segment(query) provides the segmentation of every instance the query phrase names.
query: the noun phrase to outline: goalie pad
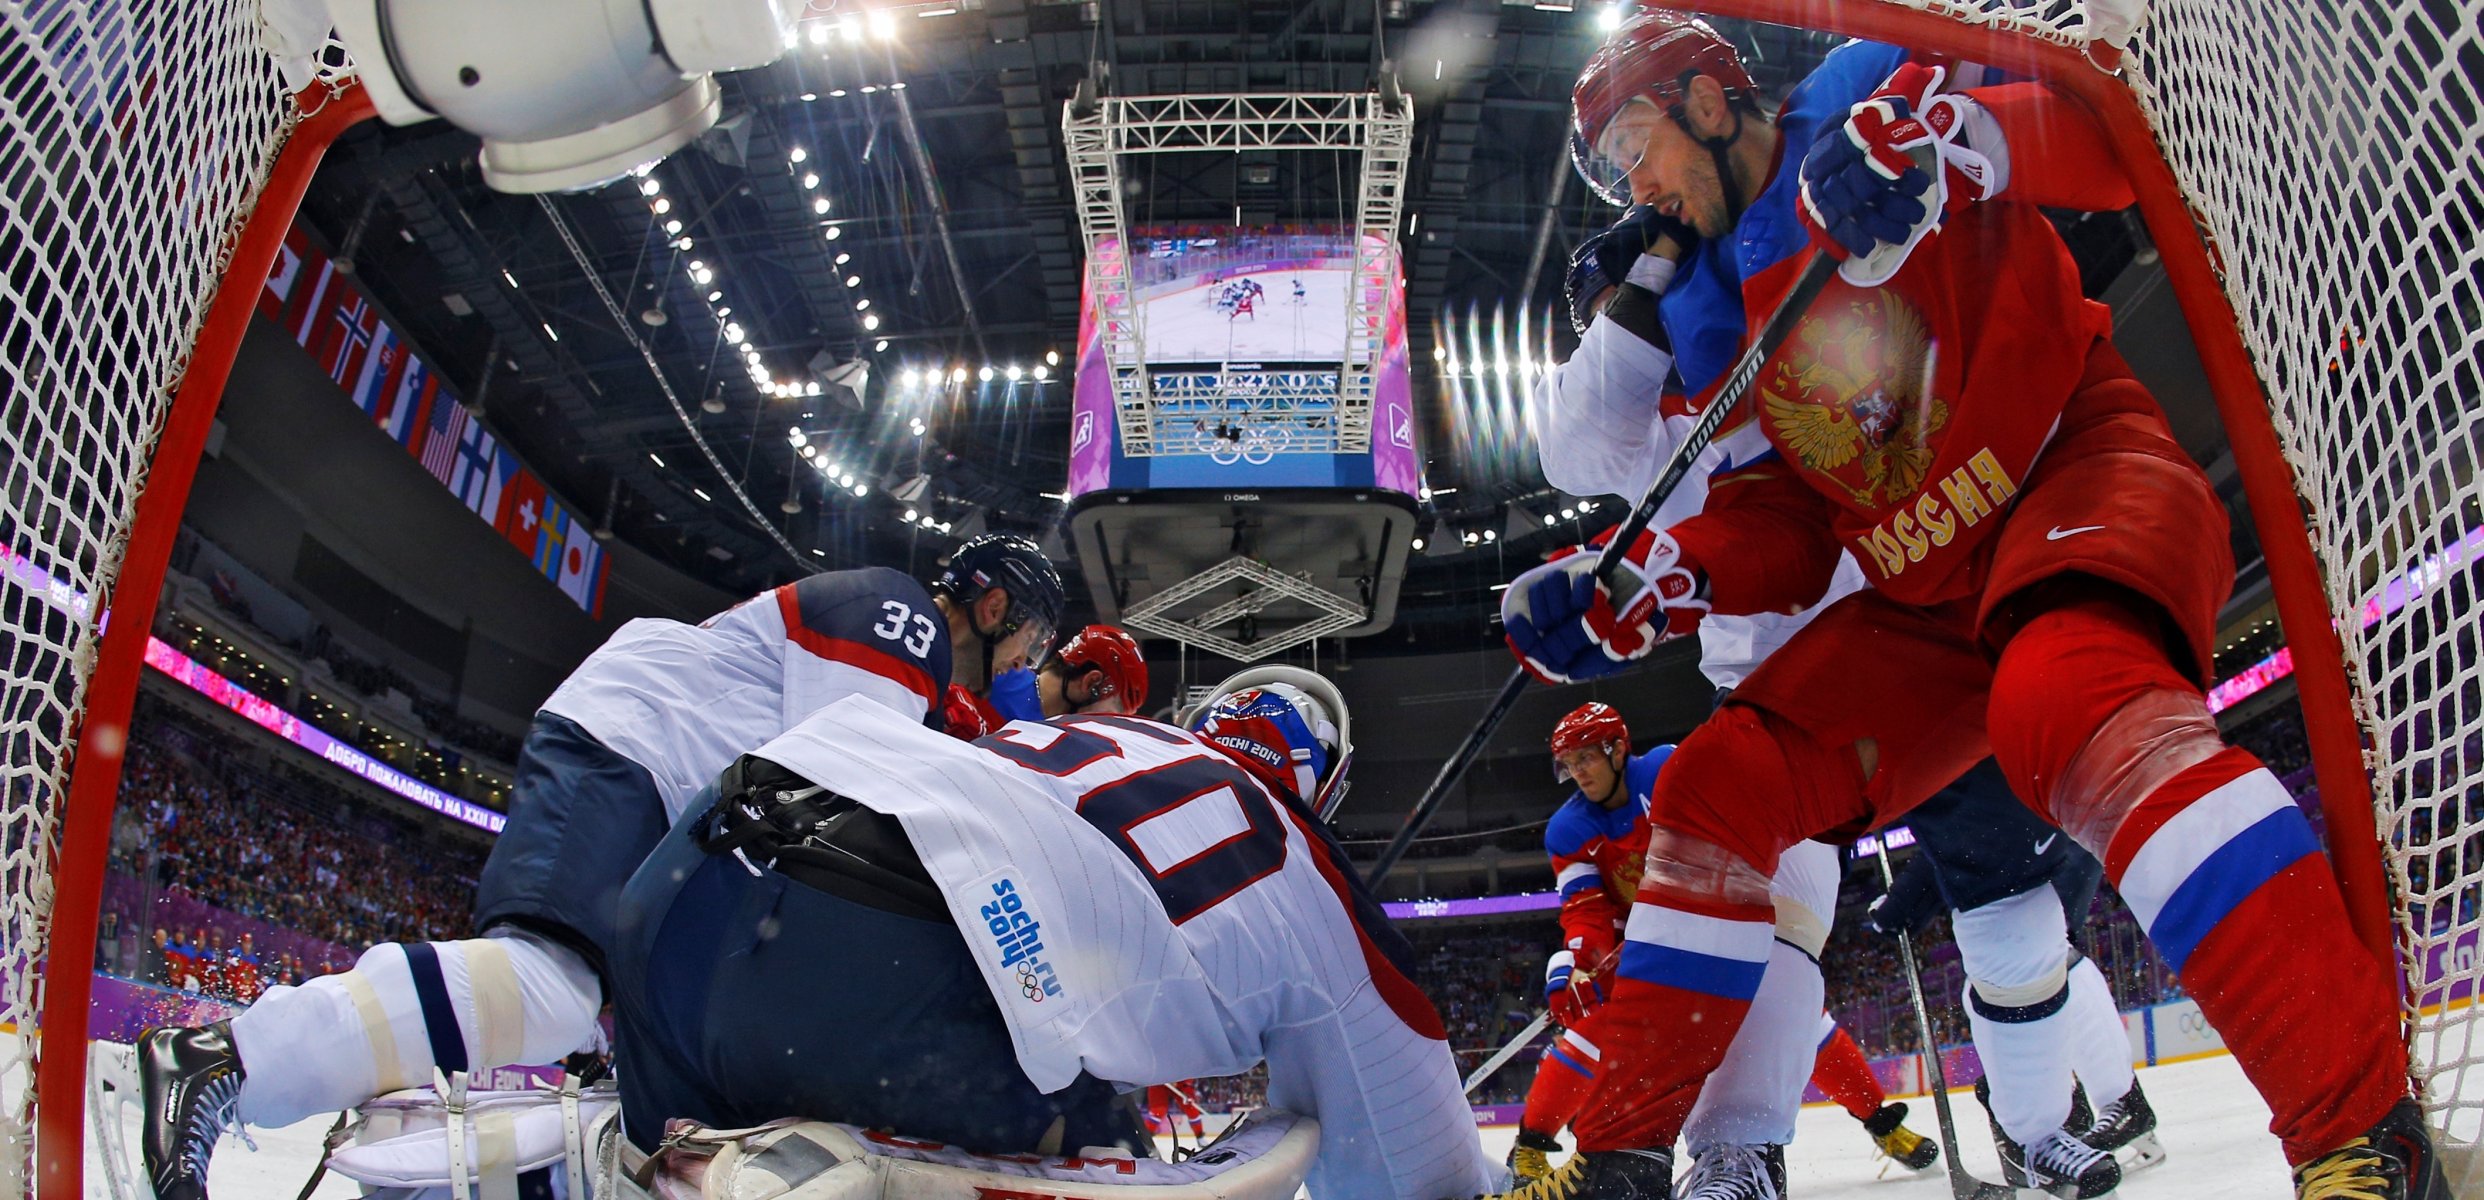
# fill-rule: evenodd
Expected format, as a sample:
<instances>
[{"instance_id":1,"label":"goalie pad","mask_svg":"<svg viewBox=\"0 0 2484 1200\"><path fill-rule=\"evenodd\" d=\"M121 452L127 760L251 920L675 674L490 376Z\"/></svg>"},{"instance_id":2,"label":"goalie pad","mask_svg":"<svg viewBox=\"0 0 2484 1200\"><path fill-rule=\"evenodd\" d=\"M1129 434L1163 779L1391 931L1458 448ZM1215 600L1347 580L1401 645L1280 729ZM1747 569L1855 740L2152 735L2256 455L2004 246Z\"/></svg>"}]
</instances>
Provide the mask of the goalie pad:
<instances>
[{"instance_id":1,"label":"goalie pad","mask_svg":"<svg viewBox=\"0 0 2484 1200\"><path fill-rule=\"evenodd\" d=\"M513 1200L521 1194L520 1178L546 1172L551 1195L561 1200L605 1199L621 1189L611 1186L577 1187L578 1180L616 1179L621 1148L617 1086L603 1082L582 1091L569 1079L560 1090L468 1091L461 1075L440 1079L435 1088L395 1091L362 1104L344 1137L351 1140L331 1150L325 1168L365 1185L366 1195L402 1200Z\"/></svg>"},{"instance_id":2,"label":"goalie pad","mask_svg":"<svg viewBox=\"0 0 2484 1200\"><path fill-rule=\"evenodd\" d=\"M677 1124L654 1160L650 1191L657 1200L1267 1200L1293 1200L1318 1149L1318 1126L1310 1118L1263 1108L1195 1155L1177 1164L1129 1157L988 1155L837 1123L789 1120L745 1130L713 1130Z\"/></svg>"}]
</instances>

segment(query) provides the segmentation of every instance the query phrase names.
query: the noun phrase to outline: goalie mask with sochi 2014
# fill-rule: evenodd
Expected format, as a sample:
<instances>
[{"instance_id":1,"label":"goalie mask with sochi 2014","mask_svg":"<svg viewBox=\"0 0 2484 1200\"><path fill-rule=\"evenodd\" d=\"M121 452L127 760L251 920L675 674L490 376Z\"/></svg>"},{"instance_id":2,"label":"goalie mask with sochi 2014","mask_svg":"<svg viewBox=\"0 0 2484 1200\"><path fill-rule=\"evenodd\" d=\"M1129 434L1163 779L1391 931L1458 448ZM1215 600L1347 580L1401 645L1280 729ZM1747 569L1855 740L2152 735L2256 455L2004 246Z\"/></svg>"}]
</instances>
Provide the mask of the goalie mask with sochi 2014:
<instances>
[{"instance_id":1,"label":"goalie mask with sochi 2014","mask_svg":"<svg viewBox=\"0 0 2484 1200\"><path fill-rule=\"evenodd\" d=\"M1296 667L1273 665L1245 669L1218 684L1204 701L1182 714L1181 725L1222 751L1272 788L1293 794L1324 821L1332 815L1346 794L1352 753L1351 726L1345 700L1334 684L1313 672Z\"/></svg>"}]
</instances>

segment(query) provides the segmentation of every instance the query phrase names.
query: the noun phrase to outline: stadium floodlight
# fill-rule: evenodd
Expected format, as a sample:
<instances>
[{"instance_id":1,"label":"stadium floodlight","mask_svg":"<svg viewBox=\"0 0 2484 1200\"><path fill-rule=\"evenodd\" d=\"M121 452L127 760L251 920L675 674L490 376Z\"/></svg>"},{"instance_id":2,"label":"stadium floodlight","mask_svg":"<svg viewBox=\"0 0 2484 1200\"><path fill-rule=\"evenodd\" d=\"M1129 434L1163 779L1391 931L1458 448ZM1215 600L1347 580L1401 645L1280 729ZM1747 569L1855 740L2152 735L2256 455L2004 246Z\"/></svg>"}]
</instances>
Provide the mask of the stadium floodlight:
<instances>
[{"instance_id":1,"label":"stadium floodlight","mask_svg":"<svg viewBox=\"0 0 2484 1200\"><path fill-rule=\"evenodd\" d=\"M502 0L435 0L422 4L393 4L379 0L328 0L328 12L379 115L393 125L410 125L438 117L481 137L480 165L487 185L509 193L585 190L646 168L714 126L721 112L714 72L762 67L784 54L792 8L771 0L650 0L638 5L615 5L597 0L557 0L511 7Z\"/></svg>"}]
</instances>

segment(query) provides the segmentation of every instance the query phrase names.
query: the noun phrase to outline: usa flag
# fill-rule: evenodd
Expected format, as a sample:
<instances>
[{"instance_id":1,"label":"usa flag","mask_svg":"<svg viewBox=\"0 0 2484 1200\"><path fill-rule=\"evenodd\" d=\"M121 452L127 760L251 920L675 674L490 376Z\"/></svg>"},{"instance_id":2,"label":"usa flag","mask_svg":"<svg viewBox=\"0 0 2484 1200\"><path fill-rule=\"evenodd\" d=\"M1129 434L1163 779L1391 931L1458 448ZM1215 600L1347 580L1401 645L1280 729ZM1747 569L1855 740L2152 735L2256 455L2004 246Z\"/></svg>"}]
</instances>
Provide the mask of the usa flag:
<instances>
[{"instance_id":1,"label":"usa flag","mask_svg":"<svg viewBox=\"0 0 2484 1200\"><path fill-rule=\"evenodd\" d=\"M432 417L423 443L421 458L422 466L446 486L458 459L461 437L470 420L467 410L451 396L441 395L434 401Z\"/></svg>"}]
</instances>

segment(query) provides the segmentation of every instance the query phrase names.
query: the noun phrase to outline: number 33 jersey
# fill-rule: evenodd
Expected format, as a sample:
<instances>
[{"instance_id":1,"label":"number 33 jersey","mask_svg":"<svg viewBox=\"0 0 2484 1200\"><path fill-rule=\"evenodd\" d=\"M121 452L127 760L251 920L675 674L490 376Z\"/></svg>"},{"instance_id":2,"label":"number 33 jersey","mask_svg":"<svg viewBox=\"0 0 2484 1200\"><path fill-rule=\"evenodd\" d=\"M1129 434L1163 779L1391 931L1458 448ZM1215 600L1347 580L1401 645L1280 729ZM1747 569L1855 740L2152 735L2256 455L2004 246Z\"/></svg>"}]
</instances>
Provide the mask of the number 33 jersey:
<instances>
[{"instance_id":1,"label":"number 33 jersey","mask_svg":"<svg viewBox=\"0 0 2484 1200\"><path fill-rule=\"evenodd\" d=\"M1173 726L1125 717L1074 717L1050 724L1015 722L972 744L944 737L864 701L836 702L754 753L900 820L946 901L1007 1021L1020 1065L1039 1089L1057 1091L1083 1072L1129 1087L1240 1073L1265 1060L1271 1105L1315 1116L1322 1124L1320 1153L1307 1181L1314 1200L1361 1197L1436 1200L1486 1191L1487 1169L1437 1013L1408 977L1407 948L1354 877L1340 848L1301 807L1274 797L1222 754Z\"/></svg>"},{"instance_id":2,"label":"number 33 jersey","mask_svg":"<svg viewBox=\"0 0 2484 1200\"><path fill-rule=\"evenodd\" d=\"M580 665L541 707L577 723L610 749L645 767L656 781L670 822L738 756L836 700L858 696L914 722L930 719L950 680L950 647L946 620L923 585L891 568L868 568L819 574L760 594L697 625L646 617L628 622Z\"/></svg>"}]
</instances>

